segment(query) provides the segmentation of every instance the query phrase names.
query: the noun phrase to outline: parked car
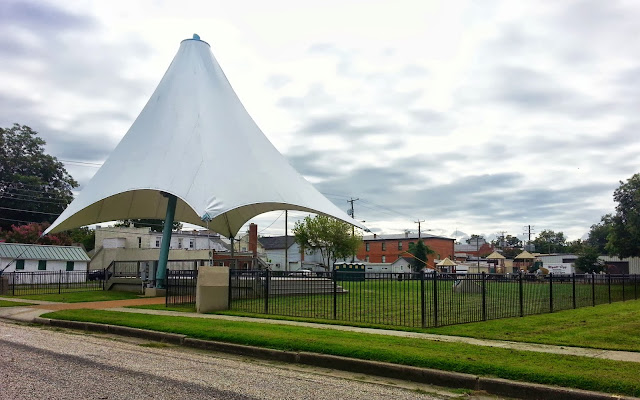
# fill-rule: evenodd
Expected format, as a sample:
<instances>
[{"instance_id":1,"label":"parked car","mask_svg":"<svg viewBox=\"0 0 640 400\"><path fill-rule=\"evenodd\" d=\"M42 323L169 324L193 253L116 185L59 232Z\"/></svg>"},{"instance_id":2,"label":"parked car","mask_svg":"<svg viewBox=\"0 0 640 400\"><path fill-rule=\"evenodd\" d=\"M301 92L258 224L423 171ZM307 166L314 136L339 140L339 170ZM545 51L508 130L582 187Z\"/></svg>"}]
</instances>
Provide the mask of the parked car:
<instances>
[{"instance_id":1,"label":"parked car","mask_svg":"<svg viewBox=\"0 0 640 400\"><path fill-rule=\"evenodd\" d=\"M93 270L87 271L87 280L91 281L100 280L105 280L105 271L104 269L100 269L98 270ZM112 275L112 271L106 271L106 277L107 281Z\"/></svg>"}]
</instances>

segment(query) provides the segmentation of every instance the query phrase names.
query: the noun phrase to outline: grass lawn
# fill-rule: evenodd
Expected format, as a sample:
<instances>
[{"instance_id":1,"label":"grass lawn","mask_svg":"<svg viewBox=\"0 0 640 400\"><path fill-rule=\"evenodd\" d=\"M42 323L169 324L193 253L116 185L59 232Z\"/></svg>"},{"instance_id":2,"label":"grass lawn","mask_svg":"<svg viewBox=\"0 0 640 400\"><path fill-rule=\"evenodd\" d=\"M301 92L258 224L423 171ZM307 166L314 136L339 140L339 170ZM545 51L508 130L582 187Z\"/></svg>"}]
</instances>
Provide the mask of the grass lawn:
<instances>
[{"instance_id":1,"label":"grass lawn","mask_svg":"<svg viewBox=\"0 0 640 400\"><path fill-rule=\"evenodd\" d=\"M33 303L21 302L17 302L4 300L0 300L0 307L5 307L24 306L28 306L33 305Z\"/></svg>"},{"instance_id":2,"label":"grass lawn","mask_svg":"<svg viewBox=\"0 0 640 400\"><path fill-rule=\"evenodd\" d=\"M39 294L15 296L15 298L60 302L70 303L102 301L117 300L130 299L139 298L138 294L128 292L108 291L104 291L95 291L75 292L56 294Z\"/></svg>"},{"instance_id":3,"label":"grass lawn","mask_svg":"<svg viewBox=\"0 0 640 400\"><path fill-rule=\"evenodd\" d=\"M271 325L249 322L242 322L148 315L97 310L64 310L43 315L42 317L112 324L159 331L185 334L189 337L293 351L306 351L373 360L517 380L636 396L640 395L640 363L623 362L574 356L569 356L441 342L417 339L279 325Z\"/></svg>"},{"instance_id":4,"label":"grass lawn","mask_svg":"<svg viewBox=\"0 0 640 400\"><path fill-rule=\"evenodd\" d=\"M166 307L165 305L161 304L150 304L152 305L147 305L127 306L127 308L151 309L166 311L173 311L182 312L195 313L196 311L195 305L191 304L182 305L178 305Z\"/></svg>"}]
</instances>

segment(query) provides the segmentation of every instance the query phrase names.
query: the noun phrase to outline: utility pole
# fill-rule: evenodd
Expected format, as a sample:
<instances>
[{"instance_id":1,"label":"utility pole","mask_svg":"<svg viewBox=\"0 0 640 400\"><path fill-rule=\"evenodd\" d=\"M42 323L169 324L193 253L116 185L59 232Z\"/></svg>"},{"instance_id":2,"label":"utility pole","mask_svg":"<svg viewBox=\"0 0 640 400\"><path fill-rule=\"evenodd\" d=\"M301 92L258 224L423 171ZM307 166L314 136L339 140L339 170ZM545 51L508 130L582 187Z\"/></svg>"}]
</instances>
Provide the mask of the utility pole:
<instances>
[{"instance_id":1,"label":"utility pole","mask_svg":"<svg viewBox=\"0 0 640 400\"><path fill-rule=\"evenodd\" d=\"M421 239L421 222L425 222L425 220L416 220L418 221L413 221L418 224L418 239Z\"/></svg>"},{"instance_id":2,"label":"utility pole","mask_svg":"<svg viewBox=\"0 0 640 400\"><path fill-rule=\"evenodd\" d=\"M531 236L533 232L533 227L530 225L528 225L523 227L527 231L522 234L527 235L528 235L528 240L527 245L530 245L531 241ZM525 249L526 251L526 247L525 245Z\"/></svg>"},{"instance_id":3,"label":"utility pole","mask_svg":"<svg viewBox=\"0 0 640 400\"><path fill-rule=\"evenodd\" d=\"M350 216L354 219L355 219L354 210L354 202L359 200L359 198L352 198L349 200L346 201L349 202L351 206L350 212ZM355 236L355 229L353 224L352 227L352 236ZM352 258L351 262L353 263L355 260L355 254L356 253L352 254Z\"/></svg>"}]
</instances>

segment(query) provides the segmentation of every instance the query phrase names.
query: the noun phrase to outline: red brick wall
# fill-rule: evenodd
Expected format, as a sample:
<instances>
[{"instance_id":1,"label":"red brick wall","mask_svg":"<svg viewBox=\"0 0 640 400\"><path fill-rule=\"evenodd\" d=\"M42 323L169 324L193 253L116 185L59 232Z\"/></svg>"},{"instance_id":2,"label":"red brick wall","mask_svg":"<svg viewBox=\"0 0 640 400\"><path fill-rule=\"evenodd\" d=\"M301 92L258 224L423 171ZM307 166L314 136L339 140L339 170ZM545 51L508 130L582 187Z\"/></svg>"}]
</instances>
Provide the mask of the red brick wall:
<instances>
[{"instance_id":1,"label":"red brick wall","mask_svg":"<svg viewBox=\"0 0 640 400\"><path fill-rule=\"evenodd\" d=\"M417 242L418 239L410 239L371 240L365 240L357 252L358 259L362 260L366 260L366 256L369 256L369 262L376 263L381 263L383 255L387 256L385 262L391 263L398 259L398 256L408 256L403 252L407 251L410 242ZM435 251L437 255L430 255L428 258L428 266L434 266L434 259L438 258L441 259L448 257L453 260L454 252L454 239L426 238L422 238L425 245ZM386 244L386 249L382 250L382 243ZM402 250L399 249L399 242L402 242ZM366 244L369 243L369 251L366 251Z\"/></svg>"}]
</instances>

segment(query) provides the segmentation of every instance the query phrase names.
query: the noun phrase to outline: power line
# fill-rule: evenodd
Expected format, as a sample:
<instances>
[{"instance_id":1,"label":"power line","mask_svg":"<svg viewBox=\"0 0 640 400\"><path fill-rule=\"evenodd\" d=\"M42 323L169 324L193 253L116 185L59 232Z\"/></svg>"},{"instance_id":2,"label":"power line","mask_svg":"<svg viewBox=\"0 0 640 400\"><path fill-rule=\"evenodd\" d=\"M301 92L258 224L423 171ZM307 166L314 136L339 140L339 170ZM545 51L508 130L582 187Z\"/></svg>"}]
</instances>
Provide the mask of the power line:
<instances>
[{"instance_id":1,"label":"power line","mask_svg":"<svg viewBox=\"0 0 640 400\"><path fill-rule=\"evenodd\" d=\"M80 161L68 160L58 159L58 161L60 161L64 163L67 163L78 164L82 166L99 167L100 167L104 164L102 163L96 163L92 162Z\"/></svg>"},{"instance_id":2,"label":"power line","mask_svg":"<svg viewBox=\"0 0 640 400\"><path fill-rule=\"evenodd\" d=\"M2 209L12 211L27 212L41 214L53 215L57 216L61 214L62 213L52 213L37 211L20 209L16 209L7 207L0 207L0 209Z\"/></svg>"}]
</instances>

